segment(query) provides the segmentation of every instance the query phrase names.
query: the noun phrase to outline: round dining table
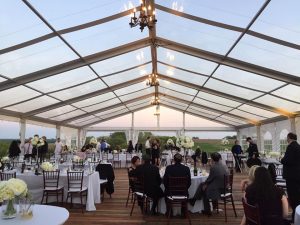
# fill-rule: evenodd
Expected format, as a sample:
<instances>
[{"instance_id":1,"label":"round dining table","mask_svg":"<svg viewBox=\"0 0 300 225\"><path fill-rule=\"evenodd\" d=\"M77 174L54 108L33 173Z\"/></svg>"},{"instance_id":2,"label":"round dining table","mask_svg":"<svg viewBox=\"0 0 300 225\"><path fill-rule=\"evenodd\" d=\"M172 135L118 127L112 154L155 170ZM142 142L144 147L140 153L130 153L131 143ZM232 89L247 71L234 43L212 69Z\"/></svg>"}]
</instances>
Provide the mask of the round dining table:
<instances>
[{"instance_id":1,"label":"round dining table","mask_svg":"<svg viewBox=\"0 0 300 225\"><path fill-rule=\"evenodd\" d=\"M3 225L60 225L64 224L69 217L69 213L67 209L61 207L45 205L34 205L33 208L33 216L30 218L23 218L19 213L16 218L6 219L0 219L0 224Z\"/></svg>"}]
</instances>

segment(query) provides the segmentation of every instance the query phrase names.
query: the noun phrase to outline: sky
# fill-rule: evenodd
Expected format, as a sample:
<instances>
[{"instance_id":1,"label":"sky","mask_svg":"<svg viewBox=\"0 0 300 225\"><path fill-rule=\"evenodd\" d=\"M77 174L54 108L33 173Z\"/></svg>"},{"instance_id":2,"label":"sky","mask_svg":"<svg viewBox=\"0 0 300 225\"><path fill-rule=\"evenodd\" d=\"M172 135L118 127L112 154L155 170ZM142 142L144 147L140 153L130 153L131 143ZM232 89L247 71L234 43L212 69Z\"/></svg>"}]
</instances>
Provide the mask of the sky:
<instances>
[{"instance_id":1,"label":"sky","mask_svg":"<svg viewBox=\"0 0 300 225\"><path fill-rule=\"evenodd\" d=\"M26 84L34 90L23 86L0 92L0 108L24 113L68 99L103 89L108 85L115 85L152 73L151 63L114 76L109 74L151 61L151 49L147 47L133 52L92 64L92 68L102 77L102 82L87 66ZM300 87L291 84L280 88L284 82L225 66L216 67L216 63L169 50L160 45L157 49L158 55L158 72L172 78L178 79L224 93L235 95L248 100L257 97L254 101L274 107L281 112L289 112L300 111ZM156 10L158 22L156 28L157 36L210 52L224 55L239 36L240 32L214 27ZM125 10L139 4L139 0L84 0L58 0L44 1L36 0L28 0L56 30L60 30L99 19ZM79 58L59 38L55 37L34 45L4 54L0 54L0 84L7 79L11 79ZM246 27L265 1L261 0L202 0L197 2L190 0L156 0L157 4L203 18L240 27ZM83 57L148 37L147 29L143 33L137 28L129 28L128 23L130 18L126 16L113 21L62 35L66 40ZM246 34L228 56L236 59L300 77L300 57L299 50L265 41ZM51 31L21 0L1 1L0 14L0 44L0 50L47 34ZM272 0L250 29L251 30L300 45L300 16L298 12L300 0ZM233 114L257 121L277 116L280 114L252 107L246 104L238 107L239 102L221 98L161 79L159 91L163 94L177 97L203 105L225 111L232 109ZM37 114L41 117L60 121L84 114L81 107L87 112L106 107L108 103L95 104L95 99L89 99L65 108ZM116 91L123 102L153 92L153 88L146 88L145 81ZM182 126L182 114L173 110L161 108L161 126ZM156 125L153 108L136 112L135 127L151 127ZM0 138L17 137L19 124L0 122ZM47 136L54 137L53 128L40 128L36 126L28 126L26 136L31 136L36 133L43 133ZM131 126L130 115L104 123L100 126ZM187 116L186 126L219 126L221 125ZM167 102L162 98L164 104L186 109L187 105L172 101ZM197 75L177 70L174 66L197 72ZM207 116L211 111L200 110L200 115ZM109 102L113 105L119 103L119 99L115 98ZM223 134L199 134L199 136L214 136ZM87 83L76 88L67 88L81 83ZM265 91L273 94L260 97ZM242 124L246 121L235 120L234 123ZM206 82L207 77L214 71L213 76ZM149 100L140 106L149 105ZM90 119L97 124L97 118ZM218 104L203 100L217 101ZM102 97L96 96L97 102ZM138 93L128 94L133 91ZM96 115L103 117L108 115ZM246 89L241 86L252 88Z\"/></svg>"}]
</instances>

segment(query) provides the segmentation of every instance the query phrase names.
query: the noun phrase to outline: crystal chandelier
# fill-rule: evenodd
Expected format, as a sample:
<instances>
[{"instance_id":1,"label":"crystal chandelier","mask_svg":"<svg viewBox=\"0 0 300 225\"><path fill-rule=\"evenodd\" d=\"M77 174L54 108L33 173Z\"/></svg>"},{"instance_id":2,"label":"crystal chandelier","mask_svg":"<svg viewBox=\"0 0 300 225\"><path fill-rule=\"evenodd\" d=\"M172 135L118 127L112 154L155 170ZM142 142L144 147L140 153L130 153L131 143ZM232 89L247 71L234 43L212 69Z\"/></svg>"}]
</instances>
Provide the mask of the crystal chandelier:
<instances>
[{"instance_id":1,"label":"crystal chandelier","mask_svg":"<svg viewBox=\"0 0 300 225\"><path fill-rule=\"evenodd\" d=\"M157 74L151 73L153 74L150 74L146 82L146 85L151 87L154 86L159 86L159 82Z\"/></svg>"},{"instance_id":2,"label":"crystal chandelier","mask_svg":"<svg viewBox=\"0 0 300 225\"><path fill-rule=\"evenodd\" d=\"M150 105L159 105L160 101L159 97L156 95L154 95L156 96L152 99L150 103L152 104Z\"/></svg>"},{"instance_id":3,"label":"crystal chandelier","mask_svg":"<svg viewBox=\"0 0 300 225\"><path fill-rule=\"evenodd\" d=\"M139 13L138 17L136 14L137 14L136 8L133 9L133 13L131 15L131 20L129 24L131 28L139 25L140 27L141 33L145 27L148 27L150 29L154 26L157 21L155 18L155 10L152 10L151 6L149 3L147 7L147 0L140 0L141 4Z\"/></svg>"}]
</instances>

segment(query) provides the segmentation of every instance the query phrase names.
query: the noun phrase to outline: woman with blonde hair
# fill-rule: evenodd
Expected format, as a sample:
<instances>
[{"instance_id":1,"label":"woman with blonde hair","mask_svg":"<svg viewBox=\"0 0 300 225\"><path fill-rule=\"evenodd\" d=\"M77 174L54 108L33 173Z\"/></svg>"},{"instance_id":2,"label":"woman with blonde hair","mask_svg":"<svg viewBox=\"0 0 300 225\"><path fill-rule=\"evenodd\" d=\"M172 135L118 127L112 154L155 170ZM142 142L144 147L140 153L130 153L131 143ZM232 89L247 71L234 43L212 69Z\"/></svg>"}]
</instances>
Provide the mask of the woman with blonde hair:
<instances>
[{"instance_id":1,"label":"woman with blonde hair","mask_svg":"<svg viewBox=\"0 0 300 225\"><path fill-rule=\"evenodd\" d=\"M255 165L253 165L250 169L248 173L248 179L245 179L241 181L241 187L242 191L245 191L246 187L253 182L255 177L254 176L256 169L260 167L261 166Z\"/></svg>"}]
</instances>

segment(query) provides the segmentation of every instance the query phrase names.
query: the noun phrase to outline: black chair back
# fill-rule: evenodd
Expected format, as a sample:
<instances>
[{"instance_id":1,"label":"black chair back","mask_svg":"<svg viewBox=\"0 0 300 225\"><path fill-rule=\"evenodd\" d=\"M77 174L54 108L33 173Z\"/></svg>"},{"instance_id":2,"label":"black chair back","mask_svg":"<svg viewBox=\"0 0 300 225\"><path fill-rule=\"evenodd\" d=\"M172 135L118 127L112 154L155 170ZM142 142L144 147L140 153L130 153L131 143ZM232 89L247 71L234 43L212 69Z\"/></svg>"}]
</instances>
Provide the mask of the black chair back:
<instances>
[{"instance_id":1,"label":"black chair back","mask_svg":"<svg viewBox=\"0 0 300 225\"><path fill-rule=\"evenodd\" d=\"M249 204L248 204L244 198L242 198L243 206L246 219L246 225L261 225L259 210L259 208L256 204L256 206L253 206Z\"/></svg>"},{"instance_id":2,"label":"black chair back","mask_svg":"<svg viewBox=\"0 0 300 225\"><path fill-rule=\"evenodd\" d=\"M232 193L233 179L233 169L231 169L230 168L229 173L228 175L224 175L224 187L223 191L224 195L226 193Z\"/></svg>"},{"instance_id":3,"label":"black chair back","mask_svg":"<svg viewBox=\"0 0 300 225\"><path fill-rule=\"evenodd\" d=\"M6 171L8 172L0 172L0 175L1 181L6 181L12 178L16 178L16 172Z\"/></svg>"},{"instance_id":4,"label":"black chair back","mask_svg":"<svg viewBox=\"0 0 300 225\"><path fill-rule=\"evenodd\" d=\"M188 194L188 188L187 186L188 182L187 177L169 177L168 180L168 195L171 196L187 196Z\"/></svg>"},{"instance_id":5,"label":"black chair back","mask_svg":"<svg viewBox=\"0 0 300 225\"><path fill-rule=\"evenodd\" d=\"M58 170L56 171L43 171L43 177L44 185L44 189L49 188L58 188L60 173L60 171Z\"/></svg>"},{"instance_id":6,"label":"black chair back","mask_svg":"<svg viewBox=\"0 0 300 225\"><path fill-rule=\"evenodd\" d=\"M83 185L83 179L84 171L67 171L68 185L68 190L72 189L81 190Z\"/></svg>"}]
</instances>

